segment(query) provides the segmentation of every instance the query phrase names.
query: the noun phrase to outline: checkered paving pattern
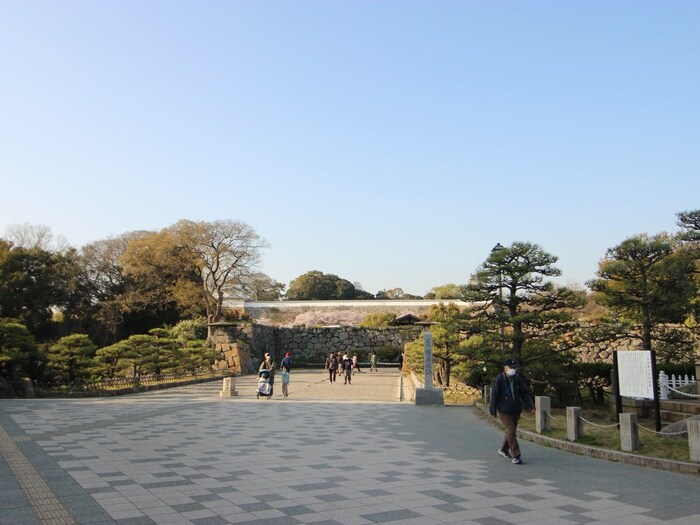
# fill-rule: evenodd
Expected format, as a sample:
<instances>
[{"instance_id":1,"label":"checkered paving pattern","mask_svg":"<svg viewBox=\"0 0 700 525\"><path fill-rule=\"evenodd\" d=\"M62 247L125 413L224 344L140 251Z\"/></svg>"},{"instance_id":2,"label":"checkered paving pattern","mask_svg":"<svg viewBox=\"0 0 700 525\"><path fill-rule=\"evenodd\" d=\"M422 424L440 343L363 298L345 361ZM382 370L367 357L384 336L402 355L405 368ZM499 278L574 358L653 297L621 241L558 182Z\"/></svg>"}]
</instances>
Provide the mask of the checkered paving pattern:
<instances>
[{"instance_id":1,"label":"checkered paving pattern","mask_svg":"<svg viewBox=\"0 0 700 525\"><path fill-rule=\"evenodd\" d=\"M218 384L206 387L104 400L0 400L0 422L14 438L14 445L31 461L78 523L140 525L220 525L232 523L354 525L385 523L421 524L610 524L650 523L697 524L700 520L700 504L697 499L697 478L605 463L527 444L532 460L522 467L512 465L495 453L500 434L467 408L416 407L399 403L297 402L240 398L218 399ZM623 488L630 476L648 476L639 485L672 481L680 494L691 493L692 497L661 505L641 492ZM24 498L0 502L0 523L43 523L47 520L11 521L20 512L28 520ZM570 468L592 464L600 471L601 480L576 479ZM0 493L19 494L5 463L0 464ZM551 461L562 461L561 469L552 468Z\"/></svg>"}]
</instances>

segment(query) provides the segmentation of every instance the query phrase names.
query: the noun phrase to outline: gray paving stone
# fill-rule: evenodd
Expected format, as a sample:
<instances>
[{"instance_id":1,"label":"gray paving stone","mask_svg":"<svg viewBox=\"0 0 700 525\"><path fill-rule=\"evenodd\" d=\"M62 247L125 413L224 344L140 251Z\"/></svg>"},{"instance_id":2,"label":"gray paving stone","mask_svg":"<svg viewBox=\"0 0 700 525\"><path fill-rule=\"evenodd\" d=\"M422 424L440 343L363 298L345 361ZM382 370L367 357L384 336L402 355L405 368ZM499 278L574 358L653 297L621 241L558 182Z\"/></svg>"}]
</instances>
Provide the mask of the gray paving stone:
<instances>
[{"instance_id":1,"label":"gray paving stone","mask_svg":"<svg viewBox=\"0 0 700 525\"><path fill-rule=\"evenodd\" d=\"M436 524L441 523L539 523L556 525L570 523L698 523L697 478L595 460L522 442L527 464L519 468L499 460L493 451L502 436L472 409L421 407L393 402L398 384L381 392L381 403L371 402L372 380L394 381L398 375L357 375L351 388L361 402L352 399L350 389L324 383L322 373L295 373L290 399L255 401L253 380L239 380L239 398L220 399L218 383L110 399L62 400L0 400L0 424L78 523L148 525L251 523L291 524L310 523L361 525L376 523ZM38 523L12 474L0 457L0 523L5 524L11 511L20 510L27 523Z\"/></svg>"}]
</instances>

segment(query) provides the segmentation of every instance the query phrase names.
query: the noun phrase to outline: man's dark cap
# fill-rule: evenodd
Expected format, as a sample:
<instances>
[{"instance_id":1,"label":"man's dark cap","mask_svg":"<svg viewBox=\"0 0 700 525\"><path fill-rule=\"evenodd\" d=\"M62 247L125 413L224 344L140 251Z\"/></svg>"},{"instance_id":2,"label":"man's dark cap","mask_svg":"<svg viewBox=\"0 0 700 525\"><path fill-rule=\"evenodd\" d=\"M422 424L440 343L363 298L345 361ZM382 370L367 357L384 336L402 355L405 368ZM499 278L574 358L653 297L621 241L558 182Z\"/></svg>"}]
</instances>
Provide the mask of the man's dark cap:
<instances>
[{"instance_id":1,"label":"man's dark cap","mask_svg":"<svg viewBox=\"0 0 700 525\"><path fill-rule=\"evenodd\" d=\"M503 362L503 365L511 367L511 368L516 367L516 361L512 359L508 359Z\"/></svg>"}]
</instances>

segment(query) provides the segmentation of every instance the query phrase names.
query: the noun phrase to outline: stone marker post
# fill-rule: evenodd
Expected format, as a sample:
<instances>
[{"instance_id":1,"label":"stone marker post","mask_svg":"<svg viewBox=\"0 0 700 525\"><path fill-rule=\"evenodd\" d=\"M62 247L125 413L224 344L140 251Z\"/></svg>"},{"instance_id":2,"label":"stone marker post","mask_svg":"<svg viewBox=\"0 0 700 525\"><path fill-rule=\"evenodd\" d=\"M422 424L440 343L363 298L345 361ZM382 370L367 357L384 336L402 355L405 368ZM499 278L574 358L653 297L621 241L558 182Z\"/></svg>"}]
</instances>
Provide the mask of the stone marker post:
<instances>
[{"instance_id":1,"label":"stone marker post","mask_svg":"<svg viewBox=\"0 0 700 525\"><path fill-rule=\"evenodd\" d=\"M547 396L535 396L536 419L535 424L536 432L541 433L545 430L551 430L552 425L549 414L551 410L551 398Z\"/></svg>"},{"instance_id":2,"label":"stone marker post","mask_svg":"<svg viewBox=\"0 0 700 525\"><path fill-rule=\"evenodd\" d=\"M694 419L688 419L687 422L688 439L689 443L690 460L696 462L700 462L700 420Z\"/></svg>"},{"instance_id":3,"label":"stone marker post","mask_svg":"<svg viewBox=\"0 0 700 525\"><path fill-rule=\"evenodd\" d=\"M627 413L622 413L619 415L621 450L630 452L639 449L639 433L637 423L637 414Z\"/></svg>"},{"instance_id":4,"label":"stone marker post","mask_svg":"<svg viewBox=\"0 0 700 525\"><path fill-rule=\"evenodd\" d=\"M574 442L578 440L579 437L583 436L583 422L581 418L581 407L572 407L566 407L567 425L567 440Z\"/></svg>"},{"instance_id":5,"label":"stone marker post","mask_svg":"<svg viewBox=\"0 0 700 525\"><path fill-rule=\"evenodd\" d=\"M424 385L426 389L433 389L433 348L432 335L430 332L426 331L424 335Z\"/></svg>"},{"instance_id":6,"label":"stone marker post","mask_svg":"<svg viewBox=\"0 0 700 525\"><path fill-rule=\"evenodd\" d=\"M416 388L415 401L416 405L429 405L444 406L444 396L442 388L433 388L433 352L432 335L428 330L424 334L424 388Z\"/></svg>"},{"instance_id":7,"label":"stone marker post","mask_svg":"<svg viewBox=\"0 0 700 525\"><path fill-rule=\"evenodd\" d=\"M238 395L235 386L235 377L227 377L223 379L223 380L222 392L221 390L220 395L222 397L234 397Z\"/></svg>"}]
</instances>

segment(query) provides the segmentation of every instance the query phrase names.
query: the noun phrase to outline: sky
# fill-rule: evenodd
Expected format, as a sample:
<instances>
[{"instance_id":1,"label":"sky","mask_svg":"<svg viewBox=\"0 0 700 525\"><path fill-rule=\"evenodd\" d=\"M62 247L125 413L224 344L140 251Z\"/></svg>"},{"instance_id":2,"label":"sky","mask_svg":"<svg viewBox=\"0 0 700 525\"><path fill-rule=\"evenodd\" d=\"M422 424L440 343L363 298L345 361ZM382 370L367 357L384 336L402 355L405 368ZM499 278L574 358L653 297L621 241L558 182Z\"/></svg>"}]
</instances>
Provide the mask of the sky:
<instances>
[{"instance_id":1,"label":"sky","mask_svg":"<svg viewBox=\"0 0 700 525\"><path fill-rule=\"evenodd\" d=\"M209 221L228 219L246 222L271 245L263 254L261 270L283 284L312 269L337 275L371 292L398 287L418 296L445 283L466 283L496 243L533 242L557 257L563 284L580 285L594 277L604 252L633 235L677 231L677 212L700 209L700 2L667 0L513 1L318 0L252 1L103 0L0 0L0 237L14 224L44 225L76 247L135 230L160 230L182 219Z\"/></svg>"}]
</instances>

